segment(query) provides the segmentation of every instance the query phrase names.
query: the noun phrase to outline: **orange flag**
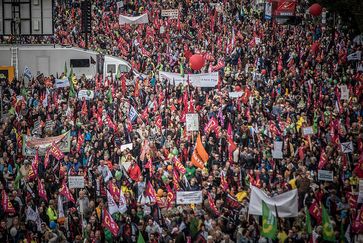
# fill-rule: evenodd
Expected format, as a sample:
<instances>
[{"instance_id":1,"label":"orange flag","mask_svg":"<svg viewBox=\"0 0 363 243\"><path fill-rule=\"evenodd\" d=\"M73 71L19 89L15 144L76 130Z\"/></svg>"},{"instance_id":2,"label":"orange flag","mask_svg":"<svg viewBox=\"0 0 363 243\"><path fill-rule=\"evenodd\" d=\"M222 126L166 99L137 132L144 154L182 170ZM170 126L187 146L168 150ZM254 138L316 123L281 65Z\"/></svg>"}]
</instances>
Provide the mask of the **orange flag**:
<instances>
[{"instance_id":1,"label":"orange flag","mask_svg":"<svg viewBox=\"0 0 363 243\"><path fill-rule=\"evenodd\" d=\"M204 169L204 164L208 161L209 157L208 153L206 151L203 146L200 135L199 133L198 136L196 143L196 146L192 155L191 161L193 165L199 168Z\"/></svg>"}]
</instances>

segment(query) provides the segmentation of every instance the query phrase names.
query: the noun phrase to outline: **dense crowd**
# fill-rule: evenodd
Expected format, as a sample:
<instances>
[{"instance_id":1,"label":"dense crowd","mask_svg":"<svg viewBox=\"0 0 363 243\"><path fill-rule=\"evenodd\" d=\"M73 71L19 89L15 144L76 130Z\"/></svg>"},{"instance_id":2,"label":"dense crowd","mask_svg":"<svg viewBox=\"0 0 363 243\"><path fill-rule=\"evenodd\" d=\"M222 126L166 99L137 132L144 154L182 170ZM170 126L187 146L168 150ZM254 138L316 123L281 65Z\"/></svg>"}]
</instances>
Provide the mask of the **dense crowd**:
<instances>
[{"instance_id":1,"label":"dense crowd","mask_svg":"<svg viewBox=\"0 0 363 243\"><path fill-rule=\"evenodd\" d=\"M325 242L321 217L314 209L326 209L331 221L336 241L363 242L363 216L362 201L358 200L359 180L363 178L363 156L362 105L363 75L362 60L347 57L362 50L362 36L338 19L335 24L321 24L320 19L305 15L300 25L280 25L264 18L262 12L254 10L251 1L223 1L217 8L213 1L123 1L122 6L115 1L94 0L92 4L93 21L89 44L90 49L120 57L129 61L134 69L144 72L147 77L135 77L132 72L118 75L114 78L97 75L92 79L74 77L69 68L62 76L69 76L70 88L54 88L55 77L38 76L32 79L26 88L22 78L9 83L2 81L4 117L1 122L0 135L0 187L1 191L0 228L0 242L250 242L267 242L267 238L261 236L261 217L248 214L251 185L261 189L271 197L297 188L299 215L292 218L278 218L278 233L274 242ZM85 39L80 33L80 1L57 1L55 7L56 14L55 35L52 39L27 37L29 43L57 43L85 48ZM197 52L208 60L200 72L218 71L220 78L216 88L194 87L190 84L178 85L159 79L158 71L166 71L189 74L196 73L189 66L189 58ZM70 133L70 152L61 153L56 144L51 144L52 150L41 154L39 146L35 156L24 156L24 135L42 138L60 136ZM203 204L179 205L175 203L175 191L202 191ZM118 24L118 14L138 15L147 12L150 23L131 26ZM200 168L190 161L198 139L209 155L204 168ZM185 125L185 113L199 113L199 132L187 132ZM69 176L84 176L84 189L69 188ZM179 19L161 18L161 9L176 9L180 11ZM94 99L77 99L75 93L83 89L94 91ZM326 181L318 179L318 169L333 172L333 181ZM274 144L283 141L282 158L274 158ZM308 4L300 0L296 12L305 14ZM121 212L110 213L110 200L119 205ZM108 214L112 215L117 232L104 225L110 220ZM211 130L205 128L213 118L218 125ZM312 127L313 135L303 134L306 127ZM230 92L241 92L241 97L230 97ZM311 231L307 225L307 215L311 215Z\"/></svg>"}]
</instances>

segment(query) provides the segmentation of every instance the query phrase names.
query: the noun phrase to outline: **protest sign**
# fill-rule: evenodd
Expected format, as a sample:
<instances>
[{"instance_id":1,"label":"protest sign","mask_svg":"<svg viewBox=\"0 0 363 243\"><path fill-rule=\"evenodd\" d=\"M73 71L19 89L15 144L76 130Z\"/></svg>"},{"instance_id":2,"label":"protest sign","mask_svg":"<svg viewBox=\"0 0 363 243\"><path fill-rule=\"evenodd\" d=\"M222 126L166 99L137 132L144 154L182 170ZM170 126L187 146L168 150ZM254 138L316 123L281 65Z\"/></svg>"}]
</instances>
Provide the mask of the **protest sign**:
<instances>
[{"instance_id":1,"label":"protest sign","mask_svg":"<svg viewBox=\"0 0 363 243\"><path fill-rule=\"evenodd\" d=\"M302 129L303 133L304 136L311 135L313 135L314 134L313 129L313 127L311 126L309 127L305 127Z\"/></svg>"},{"instance_id":2,"label":"protest sign","mask_svg":"<svg viewBox=\"0 0 363 243\"><path fill-rule=\"evenodd\" d=\"M56 88L60 88L69 87L70 85L68 78L63 78L65 79L55 79L55 86Z\"/></svg>"},{"instance_id":3,"label":"protest sign","mask_svg":"<svg viewBox=\"0 0 363 243\"><path fill-rule=\"evenodd\" d=\"M333 173L332 171L322 170L318 170L318 180L327 181L333 181Z\"/></svg>"},{"instance_id":4,"label":"protest sign","mask_svg":"<svg viewBox=\"0 0 363 243\"><path fill-rule=\"evenodd\" d=\"M70 189L75 188L84 188L84 177L82 176L68 176L68 184Z\"/></svg>"},{"instance_id":5,"label":"protest sign","mask_svg":"<svg viewBox=\"0 0 363 243\"><path fill-rule=\"evenodd\" d=\"M198 131L199 129L199 123L198 114L196 113L190 113L186 114L186 124L187 132L192 131Z\"/></svg>"},{"instance_id":6,"label":"protest sign","mask_svg":"<svg viewBox=\"0 0 363 243\"><path fill-rule=\"evenodd\" d=\"M242 96L243 94L242 90L241 92L229 92L229 98L238 98Z\"/></svg>"},{"instance_id":7,"label":"protest sign","mask_svg":"<svg viewBox=\"0 0 363 243\"><path fill-rule=\"evenodd\" d=\"M81 100L84 98L86 99L84 100L92 100L94 97L94 92L91 90L80 90L78 93L78 99Z\"/></svg>"},{"instance_id":8,"label":"protest sign","mask_svg":"<svg viewBox=\"0 0 363 243\"><path fill-rule=\"evenodd\" d=\"M202 191L177 191L176 194L176 204L201 204L203 200Z\"/></svg>"},{"instance_id":9,"label":"protest sign","mask_svg":"<svg viewBox=\"0 0 363 243\"><path fill-rule=\"evenodd\" d=\"M121 151L122 152L127 149L132 150L133 148L133 144L132 143L128 143L128 144L121 145L120 149Z\"/></svg>"},{"instance_id":10,"label":"protest sign","mask_svg":"<svg viewBox=\"0 0 363 243\"><path fill-rule=\"evenodd\" d=\"M272 155L274 159L283 159L282 147L283 143L284 142L278 141L274 141L274 148L272 152Z\"/></svg>"},{"instance_id":11,"label":"protest sign","mask_svg":"<svg viewBox=\"0 0 363 243\"><path fill-rule=\"evenodd\" d=\"M350 140L350 142L347 142L341 143L341 149L343 153L352 153L353 151L353 144Z\"/></svg>"},{"instance_id":12,"label":"protest sign","mask_svg":"<svg viewBox=\"0 0 363 243\"><path fill-rule=\"evenodd\" d=\"M348 90L347 85L341 85L340 88L341 92L341 96L340 99L343 100L349 100L349 88Z\"/></svg>"},{"instance_id":13,"label":"protest sign","mask_svg":"<svg viewBox=\"0 0 363 243\"><path fill-rule=\"evenodd\" d=\"M179 13L178 9L163 9L161 12L161 16L164 17L169 17L171 19L178 19L178 13Z\"/></svg>"}]
</instances>

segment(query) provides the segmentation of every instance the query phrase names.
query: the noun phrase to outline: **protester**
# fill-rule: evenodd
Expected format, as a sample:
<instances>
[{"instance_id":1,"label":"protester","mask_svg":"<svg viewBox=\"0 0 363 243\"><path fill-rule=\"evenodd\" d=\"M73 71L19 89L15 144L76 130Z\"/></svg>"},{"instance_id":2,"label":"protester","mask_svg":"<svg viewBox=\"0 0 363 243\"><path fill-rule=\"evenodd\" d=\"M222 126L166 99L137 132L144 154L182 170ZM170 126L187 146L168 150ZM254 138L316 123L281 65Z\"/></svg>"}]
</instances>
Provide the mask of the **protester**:
<instances>
[{"instance_id":1,"label":"protester","mask_svg":"<svg viewBox=\"0 0 363 243\"><path fill-rule=\"evenodd\" d=\"M90 49L124 58L130 62L133 68L145 73L147 77L136 77L132 72L109 77L98 75L91 79L74 76L70 68L57 78L69 78L70 87L54 88L55 77L34 76L26 87L23 77L10 83L2 79L4 117L0 129L0 188L1 192L0 237L2 242L180 242L266 242L273 237L275 242L320 242L329 241L361 242L363 238L363 216L362 201L358 200L359 180L363 180L363 139L362 116L363 64L361 59L351 60L350 55L362 50L362 41L354 30L339 20L339 25L322 24L307 14L299 25L281 25L265 19L260 11L256 11L250 1L178 1L123 1L123 6L114 1L92 1L92 31L88 41ZM55 3L55 35L52 39L31 37L23 40L29 43L56 43L84 48L86 42L80 31L80 5L78 1L59 1ZM262 203L259 207L262 217L251 213L252 194L261 191L272 198L294 193L296 188L296 216L284 217L285 211L276 212ZM216 88L194 87L189 82L179 85L159 77L159 71L175 72L187 76L195 73L218 72L220 78ZM148 13L149 23L137 25L118 25L118 14L136 16ZM195 196L201 191L202 203L182 204L175 202L177 192L192 191ZM186 113L198 113L200 130L190 133L186 128ZM200 53L207 61L199 72L189 66L190 56ZM161 9L179 9L179 18L161 17ZM77 98L77 92L82 89L94 91L94 98ZM300 0L296 14L304 14L309 4ZM321 178L323 172L333 172L332 178ZM231 92L238 92L238 97L231 96ZM265 230L270 223L272 230Z\"/></svg>"}]
</instances>

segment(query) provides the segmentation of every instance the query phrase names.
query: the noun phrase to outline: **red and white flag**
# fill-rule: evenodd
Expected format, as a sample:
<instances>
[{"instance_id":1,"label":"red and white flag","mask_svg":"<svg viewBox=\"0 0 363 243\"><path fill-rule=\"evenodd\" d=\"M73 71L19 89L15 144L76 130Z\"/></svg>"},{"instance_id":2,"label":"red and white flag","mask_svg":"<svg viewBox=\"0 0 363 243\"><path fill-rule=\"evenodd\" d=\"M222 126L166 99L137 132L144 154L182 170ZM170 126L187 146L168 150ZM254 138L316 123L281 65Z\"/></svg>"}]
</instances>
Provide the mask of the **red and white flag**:
<instances>
[{"instance_id":1,"label":"red and white flag","mask_svg":"<svg viewBox=\"0 0 363 243\"><path fill-rule=\"evenodd\" d=\"M73 196L69 190L69 189L66 184L67 183L63 183L62 186L59 191L60 195L62 195L68 199L70 201L74 203L76 203L76 202Z\"/></svg>"},{"instance_id":2,"label":"red and white flag","mask_svg":"<svg viewBox=\"0 0 363 243\"><path fill-rule=\"evenodd\" d=\"M56 158L58 160L62 160L60 159L64 158L64 154L54 142L51 146L50 150L50 154Z\"/></svg>"}]
</instances>

